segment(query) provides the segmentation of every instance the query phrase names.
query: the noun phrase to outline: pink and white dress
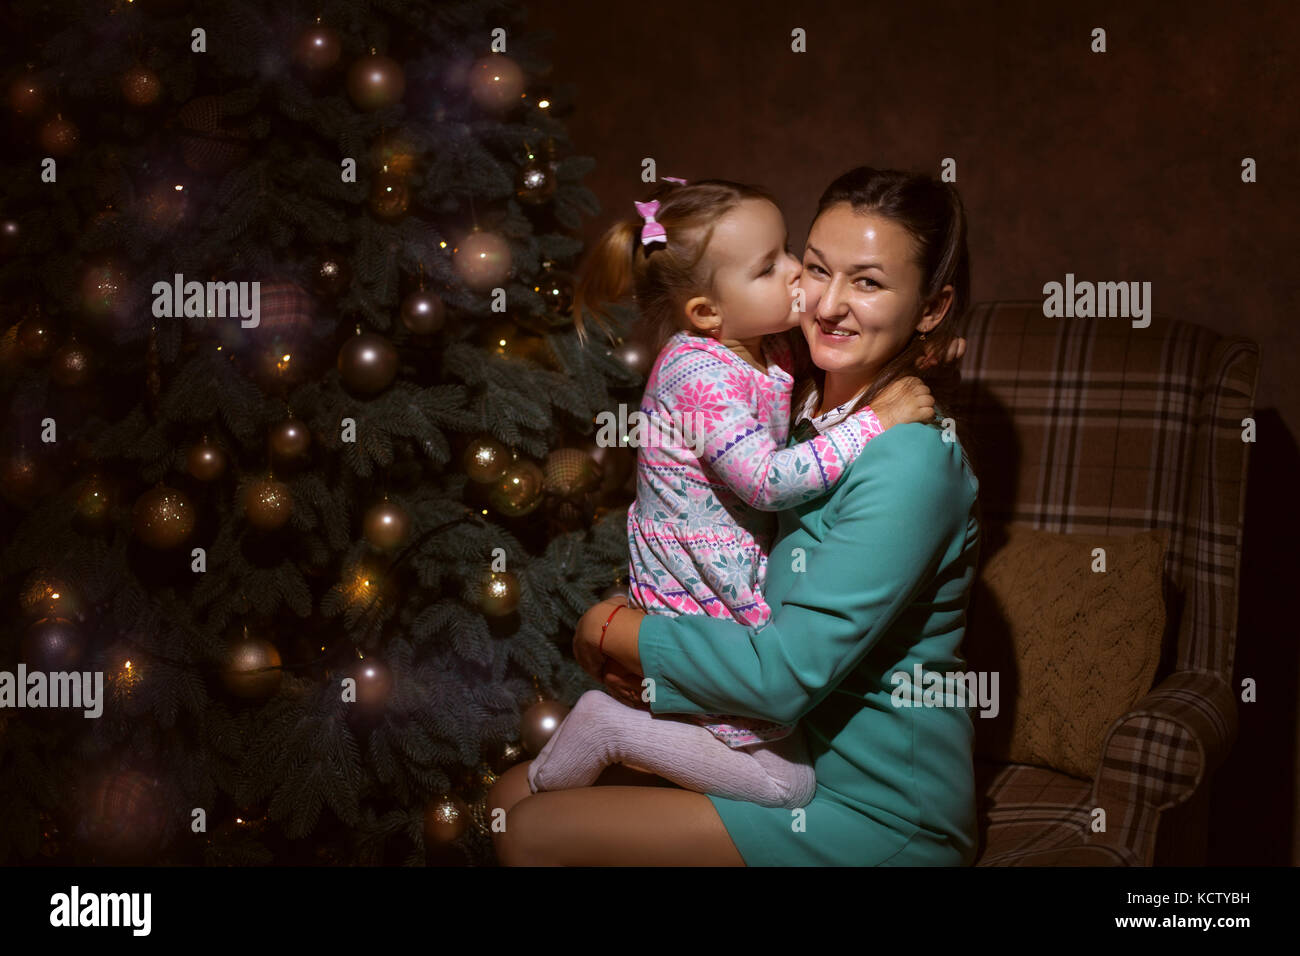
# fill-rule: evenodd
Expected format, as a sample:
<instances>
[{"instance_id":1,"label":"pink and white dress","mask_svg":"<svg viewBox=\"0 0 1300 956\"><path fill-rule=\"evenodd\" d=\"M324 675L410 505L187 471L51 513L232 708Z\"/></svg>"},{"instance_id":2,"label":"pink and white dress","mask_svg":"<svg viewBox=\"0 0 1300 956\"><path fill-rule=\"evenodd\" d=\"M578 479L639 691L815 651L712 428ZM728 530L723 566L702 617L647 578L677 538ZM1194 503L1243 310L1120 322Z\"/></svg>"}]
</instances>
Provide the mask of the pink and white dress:
<instances>
[{"instance_id":1,"label":"pink and white dress","mask_svg":"<svg viewBox=\"0 0 1300 956\"><path fill-rule=\"evenodd\" d=\"M874 411L866 407L806 442L786 448L793 386L790 349L781 335L764 339L765 374L716 340L679 331L666 343L649 375L639 410L652 425L638 443L637 496L628 513L630 601L650 614L706 614L760 628L771 613L762 595L777 511L815 499L830 490L869 441L884 430ZM679 715L702 725L733 748L784 738L794 726L722 715Z\"/></svg>"}]
</instances>

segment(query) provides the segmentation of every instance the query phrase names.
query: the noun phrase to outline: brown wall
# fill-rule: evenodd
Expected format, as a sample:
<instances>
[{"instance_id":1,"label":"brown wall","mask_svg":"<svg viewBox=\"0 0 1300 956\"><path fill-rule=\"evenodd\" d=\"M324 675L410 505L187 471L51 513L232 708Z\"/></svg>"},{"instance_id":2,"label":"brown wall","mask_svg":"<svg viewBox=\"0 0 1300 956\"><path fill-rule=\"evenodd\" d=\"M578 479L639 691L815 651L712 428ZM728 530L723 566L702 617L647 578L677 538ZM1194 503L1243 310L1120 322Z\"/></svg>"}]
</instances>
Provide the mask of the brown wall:
<instances>
[{"instance_id":1,"label":"brown wall","mask_svg":"<svg viewBox=\"0 0 1300 956\"><path fill-rule=\"evenodd\" d=\"M575 83L577 100L567 123L576 150L598 161L587 181L602 203L602 214L587 224L588 241L641 195L640 160L654 156L661 175L728 178L764 183L781 198L796 248L800 249L818 194L835 175L860 164L935 170L945 156L958 160L958 184L969 210L975 299L1041 298L1043 284L1072 272L1080 279L1150 281L1155 311L1254 339L1261 347L1258 444L1252 451L1243 581L1239 674L1268 675L1272 703L1243 707L1241 737L1221 778L1238 784L1218 786L1212 849L1218 862L1296 862L1296 652L1294 613L1273 583L1299 576L1300 520L1289 501L1300 475L1300 368L1295 310L1298 150L1296 41L1300 36L1300 4L1238 4L1197 0L1185 3L778 3L771 0L654 0L606 5L574 0L531 0L528 26L556 32L549 50L556 81ZM1239 164L1246 155L1257 159L1259 182L1244 185ZM1108 53L1090 53L1091 29L1106 28ZM790 30L807 30L808 53L790 52Z\"/></svg>"}]
</instances>

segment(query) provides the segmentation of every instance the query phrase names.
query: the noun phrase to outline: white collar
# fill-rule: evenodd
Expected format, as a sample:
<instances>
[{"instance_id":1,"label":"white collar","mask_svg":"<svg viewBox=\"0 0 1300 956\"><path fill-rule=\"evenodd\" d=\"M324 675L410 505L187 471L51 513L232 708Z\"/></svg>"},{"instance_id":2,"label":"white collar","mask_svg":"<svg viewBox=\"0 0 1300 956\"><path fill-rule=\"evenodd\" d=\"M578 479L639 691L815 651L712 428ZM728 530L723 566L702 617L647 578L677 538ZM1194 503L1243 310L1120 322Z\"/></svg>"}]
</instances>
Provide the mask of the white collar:
<instances>
[{"instance_id":1,"label":"white collar","mask_svg":"<svg viewBox=\"0 0 1300 956\"><path fill-rule=\"evenodd\" d=\"M821 415L814 417L812 413L815 407L817 396L813 391L805 401L802 408L796 417L796 421L808 419L820 434L824 432L847 417L854 403L861 393Z\"/></svg>"}]
</instances>

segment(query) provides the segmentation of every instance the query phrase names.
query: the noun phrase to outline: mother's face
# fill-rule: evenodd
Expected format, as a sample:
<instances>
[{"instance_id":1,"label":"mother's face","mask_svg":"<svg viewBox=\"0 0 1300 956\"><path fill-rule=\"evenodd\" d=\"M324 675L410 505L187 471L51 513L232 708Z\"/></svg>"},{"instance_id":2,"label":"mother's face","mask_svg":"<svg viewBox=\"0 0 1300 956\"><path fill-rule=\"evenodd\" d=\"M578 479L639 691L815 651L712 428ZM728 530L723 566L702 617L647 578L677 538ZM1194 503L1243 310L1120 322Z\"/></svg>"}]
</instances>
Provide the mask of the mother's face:
<instances>
[{"instance_id":1,"label":"mother's face","mask_svg":"<svg viewBox=\"0 0 1300 956\"><path fill-rule=\"evenodd\" d=\"M805 292L805 310L799 319L815 365L826 371L856 371L870 377L904 348L914 331L930 331L942 318L943 311L927 310L921 291L922 274L916 241L901 225L872 212L855 212L848 203L837 203L817 218L807 240L800 283Z\"/></svg>"}]
</instances>

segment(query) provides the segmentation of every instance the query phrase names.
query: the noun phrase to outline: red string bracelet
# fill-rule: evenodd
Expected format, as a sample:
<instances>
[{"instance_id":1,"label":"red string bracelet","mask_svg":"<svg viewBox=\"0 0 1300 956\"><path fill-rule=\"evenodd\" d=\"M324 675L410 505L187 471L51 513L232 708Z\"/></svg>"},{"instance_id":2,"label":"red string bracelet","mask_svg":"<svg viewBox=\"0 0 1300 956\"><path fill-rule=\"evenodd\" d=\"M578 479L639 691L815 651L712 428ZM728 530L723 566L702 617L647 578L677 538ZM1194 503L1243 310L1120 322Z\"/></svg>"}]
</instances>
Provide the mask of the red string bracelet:
<instances>
[{"instance_id":1,"label":"red string bracelet","mask_svg":"<svg viewBox=\"0 0 1300 956\"><path fill-rule=\"evenodd\" d=\"M603 655L603 643L606 635L607 629L615 614L626 605L617 605L610 614L602 626L602 632L600 640L598 644L598 649Z\"/></svg>"}]
</instances>

